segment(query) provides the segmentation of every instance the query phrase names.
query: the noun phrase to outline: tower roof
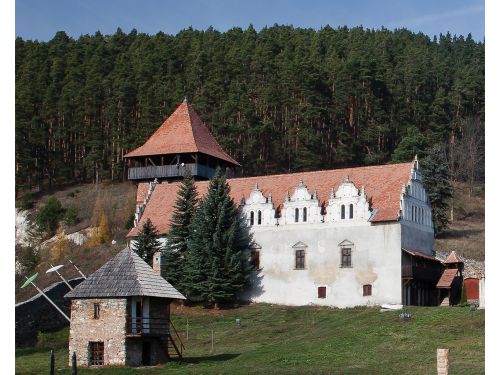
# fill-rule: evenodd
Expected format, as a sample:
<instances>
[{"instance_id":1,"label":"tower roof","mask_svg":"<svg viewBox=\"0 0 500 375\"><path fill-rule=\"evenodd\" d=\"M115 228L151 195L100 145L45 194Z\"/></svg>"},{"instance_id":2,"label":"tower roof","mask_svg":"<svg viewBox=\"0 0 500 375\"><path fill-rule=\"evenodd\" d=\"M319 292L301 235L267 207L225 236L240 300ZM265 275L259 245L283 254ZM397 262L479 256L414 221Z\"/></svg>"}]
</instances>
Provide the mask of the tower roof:
<instances>
[{"instance_id":1,"label":"tower roof","mask_svg":"<svg viewBox=\"0 0 500 375\"><path fill-rule=\"evenodd\" d=\"M185 297L155 271L133 251L127 247L106 263L99 269L82 282L70 292L65 295L65 297L72 298L92 298L105 297L109 298L118 297L143 296L178 299L185 299Z\"/></svg>"},{"instance_id":2,"label":"tower roof","mask_svg":"<svg viewBox=\"0 0 500 375\"><path fill-rule=\"evenodd\" d=\"M448 256L444 262L442 263L447 264L460 263L464 263L463 262L460 258L455 252L456 251L452 251Z\"/></svg>"},{"instance_id":3,"label":"tower roof","mask_svg":"<svg viewBox=\"0 0 500 375\"><path fill-rule=\"evenodd\" d=\"M143 145L125 155L125 157L132 157L199 152L225 161L236 166L241 166L238 162L228 155L217 142L201 119L188 102L185 99L177 108L150 137Z\"/></svg>"}]
</instances>

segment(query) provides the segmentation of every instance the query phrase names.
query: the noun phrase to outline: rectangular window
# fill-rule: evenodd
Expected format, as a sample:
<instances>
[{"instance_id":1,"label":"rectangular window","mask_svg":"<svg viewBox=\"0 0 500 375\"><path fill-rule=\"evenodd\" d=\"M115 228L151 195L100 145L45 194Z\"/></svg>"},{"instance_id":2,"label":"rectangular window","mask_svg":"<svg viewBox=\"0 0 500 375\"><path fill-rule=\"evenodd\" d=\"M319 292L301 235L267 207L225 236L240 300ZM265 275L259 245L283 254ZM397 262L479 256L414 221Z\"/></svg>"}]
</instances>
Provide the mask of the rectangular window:
<instances>
[{"instance_id":1,"label":"rectangular window","mask_svg":"<svg viewBox=\"0 0 500 375\"><path fill-rule=\"evenodd\" d=\"M350 204L349 207L349 218L352 219L353 219L353 204Z\"/></svg>"},{"instance_id":2,"label":"rectangular window","mask_svg":"<svg viewBox=\"0 0 500 375\"><path fill-rule=\"evenodd\" d=\"M368 284L367 285L363 285L363 296L371 296L372 294L372 285Z\"/></svg>"},{"instance_id":3,"label":"rectangular window","mask_svg":"<svg viewBox=\"0 0 500 375\"><path fill-rule=\"evenodd\" d=\"M344 267L351 267L351 249L349 248L342 248L341 251L341 255L342 257L341 262L341 266Z\"/></svg>"},{"instance_id":4,"label":"rectangular window","mask_svg":"<svg viewBox=\"0 0 500 375\"><path fill-rule=\"evenodd\" d=\"M303 221L306 222L307 220L307 209L305 206L303 209Z\"/></svg>"},{"instance_id":5,"label":"rectangular window","mask_svg":"<svg viewBox=\"0 0 500 375\"><path fill-rule=\"evenodd\" d=\"M345 205L341 205L341 218L342 220L345 219Z\"/></svg>"},{"instance_id":6,"label":"rectangular window","mask_svg":"<svg viewBox=\"0 0 500 375\"><path fill-rule=\"evenodd\" d=\"M322 286L323 287L318 287L318 298L326 298L326 287Z\"/></svg>"},{"instance_id":7,"label":"rectangular window","mask_svg":"<svg viewBox=\"0 0 500 375\"><path fill-rule=\"evenodd\" d=\"M98 303L94 303L94 319L99 319L100 317L100 304Z\"/></svg>"},{"instance_id":8,"label":"rectangular window","mask_svg":"<svg viewBox=\"0 0 500 375\"><path fill-rule=\"evenodd\" d=\"M299 222L299 209L297 208L295 208L295 222Z\"/></svg>"},{"instance_id":9,"label":"rectangular window","mask_svg":"<svg viewBox=\"0 0 500 375\"><path fill-rule=\"evenodd\" d=\"M255 250L252 250L251 252L250 263L253 270L259 270L260 268L260 256L259 251Z\"/></svg>"},{"instance_id":10,"label":"rectangular window","mask_svg":"<svg viewBox=\"0 0 500 375\"><path fill-rule=\"evenodd\" d=\"M304 269L305 267L305 250L296 250L296 257L295 268L298 269Z\"/></svg>"},{"instance_id":11,"label":"rectangular window","mask_svg":"<svg viewBox=\"0 0 500 375\"><path fill-rule=\"evenodd\" d=\"M89 342L89 354L90 356L89 361L89 365L103 365L104 351L104 342Z\"/></svg>"}]
</instances>

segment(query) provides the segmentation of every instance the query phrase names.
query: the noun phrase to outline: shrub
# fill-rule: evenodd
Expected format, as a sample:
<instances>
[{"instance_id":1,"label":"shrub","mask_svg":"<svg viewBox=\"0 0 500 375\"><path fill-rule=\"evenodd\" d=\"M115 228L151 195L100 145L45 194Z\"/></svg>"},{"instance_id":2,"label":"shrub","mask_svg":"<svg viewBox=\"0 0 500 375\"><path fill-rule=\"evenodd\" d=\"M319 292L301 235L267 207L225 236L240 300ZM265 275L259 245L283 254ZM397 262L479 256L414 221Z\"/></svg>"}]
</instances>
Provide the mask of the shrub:
<instances>
[{"instance_id":1,"label":"shrub","mask_svg":"<svg viewBox=\"0 0 500 375\"><path fill-rule=\"evenodd\" d=\"M129 230L133 228L134 226L135 213L133 211L128 218L126 223L125 225L125 229L129 229Z\"/></svg>"},{"instance_id":2,"label":"shrub","mask_svg":"<svg viewBox=\"0 0 500 375\"><path fill-rule=\"evenodd\" d=\"M66 226L70 226L78 224L80 220L78 216L78 212L76 208L77 207L72 206L67 208L65 213L64 216L64 223Z\"/></svg>"},{"instance_id":3,"label":"shrub","mask_svg":"<svg viewBox=\"0 0 500 375\"><path fill-rule=\"evenodd\" d=\"M36 215L35 221L39 228L50 235L54 234L58 226L59 221L61 220L64 214L64 210L59 200L55 197L51 197L39 210Z\"/></svg>"},{"instance_id":4,"label":"shrub","mask_svg":"<svg viewBox=\"0 0 500 375\"><path fill-rule=\"evenodd\" d=\"M28 210L33 208L35 200L33 194L29 192L27 192L20 197L18 201L18 208L22 210Z\"/></svg>"}]
</instances>

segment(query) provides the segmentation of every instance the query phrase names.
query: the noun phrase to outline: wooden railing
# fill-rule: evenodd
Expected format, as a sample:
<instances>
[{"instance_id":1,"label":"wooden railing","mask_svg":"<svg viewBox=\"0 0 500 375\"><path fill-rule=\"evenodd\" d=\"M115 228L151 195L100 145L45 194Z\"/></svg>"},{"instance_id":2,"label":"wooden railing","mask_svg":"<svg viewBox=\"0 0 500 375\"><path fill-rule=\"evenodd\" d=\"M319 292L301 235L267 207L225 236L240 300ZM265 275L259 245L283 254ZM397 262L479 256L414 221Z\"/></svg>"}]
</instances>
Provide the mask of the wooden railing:
<instances>
[{"instance_id":1,"label":"wooden railing","mask_svg":"<svg viewBox=\"0 0 500 375\"><path fill-rule=\"evenodd\" d=\"M170 320L166 318L157 318L135 317L128 316L126 319L126 330L127 334L138 335L151 335L168 336L170 333Z\"/></svg>"},{"instance_id":2,"label":"wooden railing","mask_svg":"<svg viewBox=\"0 0 500 375\"><path fill-rule=\"evenodd\" d=\"M412 278L421 280L426 281L436 281L440 278L441 271L439 267L419 267L412 265L402 265L402 278Z\"/></svg>"},{"instance_id":3,"label":"wooden railing","mask_svg":"<svg viewBox=\"0 0 500 375\"><path fill-rule=\"evenodd\" d=\"M196 163L190 163L192 164L176 165L146 166L147 167L130 167L128 171L128 179L132 180L161 178L174 177L182 177L188 170L193 176L197 176L207 178L211 178L215 173L215 169Z\"/></svg>"},{"instance_id":4,"label":"wooden railing","mask_svg":"<svg viewBox=\"0 0 500 375\"><path fill-rule=\"evenodd\" d=\"M185 349L185 347L182 341L180 336L177 331L171 320L169 318L169 323L171 328L170 332L170 336L173 344L176 349L178 354L179 354L180 358L182 358L182 354ZM177 340L175 340L172 334L173 333L174 334Z\"/></svg>"}]
</instances>

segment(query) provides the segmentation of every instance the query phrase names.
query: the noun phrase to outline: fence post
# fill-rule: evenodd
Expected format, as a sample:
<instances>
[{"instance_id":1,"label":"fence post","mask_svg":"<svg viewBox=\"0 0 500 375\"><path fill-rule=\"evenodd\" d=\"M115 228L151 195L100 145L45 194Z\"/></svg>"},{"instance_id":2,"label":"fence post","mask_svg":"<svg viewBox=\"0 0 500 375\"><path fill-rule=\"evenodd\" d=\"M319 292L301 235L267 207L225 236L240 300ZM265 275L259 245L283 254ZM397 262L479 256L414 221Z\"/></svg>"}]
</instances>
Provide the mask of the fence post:
<instances>
[{"instance_id":1,"label":"fence post","mask_svg":"<svg viewBox=\"0 0 500 375\"><path fill-rule=\"evenodd\" d=\"M50 375L54 375L54 371L55 361L54 352L55 351L51 350L50 359Z\"/></svg>"},{"instance_id":2,"label":"fence post","mask_svg":"<svg viewBox=\"0 0 500 375\"><path fill-rule=\"evenodd\" d=\"M77 353L73 352L72 357L72 363L71 374L73 375L77 375L77 365L76 354Z\"/></svg>"},{"instance_id":3,"label":"fence post","mask_svg":"<svg viewBox=\"0 0 500 375\"><path fill-rule=\"evenodd\" d=\"M449 353L449 349L437 349L437 374L440 375L448 375L449 361L449 356L448 358Z\"/></svg>"},{"instance_id":4,"label":"fence post","mask_svg":"<svg viewBox=\"0 0 500 375\"><path fill-rule=\"evenodd\" d=\"M213 352L214 346L214 331L212 327L211 343L211 352Z\"/></svg>"}]
</instances>

